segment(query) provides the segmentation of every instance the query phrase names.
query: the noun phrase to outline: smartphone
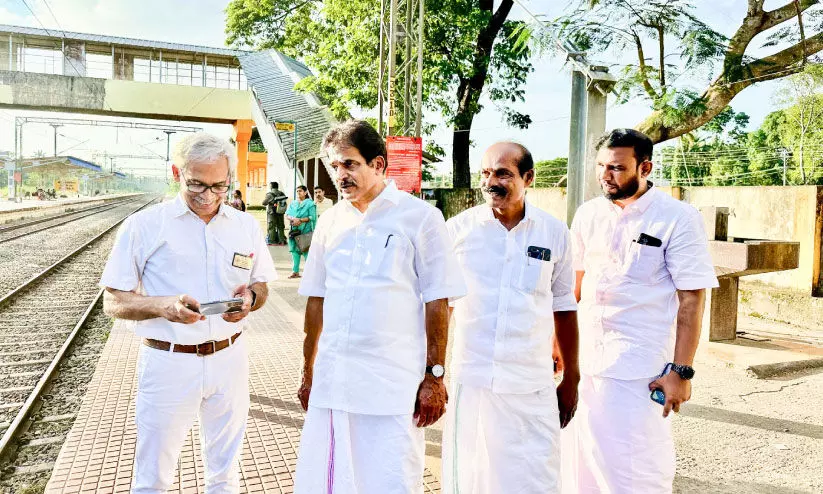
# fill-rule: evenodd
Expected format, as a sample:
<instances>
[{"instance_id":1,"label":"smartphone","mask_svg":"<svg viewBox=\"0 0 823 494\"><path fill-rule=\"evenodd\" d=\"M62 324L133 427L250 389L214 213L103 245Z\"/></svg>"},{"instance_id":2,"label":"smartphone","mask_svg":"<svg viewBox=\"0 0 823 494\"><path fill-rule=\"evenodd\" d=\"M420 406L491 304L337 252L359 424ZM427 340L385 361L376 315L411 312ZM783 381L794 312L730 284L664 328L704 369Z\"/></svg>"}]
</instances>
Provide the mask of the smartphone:
<instances>
[{"instance_id":1,"label":"smartphone","mask_svg":"<svg viewBox=\"0 0 823 494\"><path fill-rule=\"evenodd\" d=\"M665 405L666 400L665 395L662 390L658 389L656 389L652 391L650 396L651 400L661 405Z\"/></svg>"},{"instance_id":2,"label":"smartphone","mask_svg":"<svg viewBox=\"0 0 823 494\"><path fill-rule=\"evenodd\" d=\"M650 397L651 400L661 405L665 406L666 399L664 392L660 389L656 389L651 392ZM671 365L669 362L664 368L662 373L658 377L658 379L666 375L671 369Z\"/></svg>"},{"instance_id":3,"label":"smartphone","mask_svg":"<svg viewBox=\"0 0 823 494\"><path fill-rule=\"evenodd\" d=\"M207 316L240 311L243 304L243 298L234 298L228 300L216 301L200 304L200 308L199 313Z\"/></svg>"}]
</instances>

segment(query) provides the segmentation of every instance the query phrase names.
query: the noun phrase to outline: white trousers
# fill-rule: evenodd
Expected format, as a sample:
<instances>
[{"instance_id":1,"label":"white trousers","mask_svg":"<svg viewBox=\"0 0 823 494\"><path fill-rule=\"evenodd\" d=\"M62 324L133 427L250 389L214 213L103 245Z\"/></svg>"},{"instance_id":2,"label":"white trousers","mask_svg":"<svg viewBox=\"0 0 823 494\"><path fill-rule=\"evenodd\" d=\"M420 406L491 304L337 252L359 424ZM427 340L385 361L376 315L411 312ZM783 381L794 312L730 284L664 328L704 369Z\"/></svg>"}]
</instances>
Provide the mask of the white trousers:
<instances>
[{"instance_id":1,"label":"white trousers","mask_svg":"<svg viewBox=\"0 0 823 494\"><path fill-rule=\"evenodd\" d=\"M582 376L579 388L579 403L575 417L561 434L562 460L562 494L588 494L593 493L616 494L671 494L675 470L675 456L670 420L662 417L663 407L651 400L648 384L655 379L624 380L587 376Z\"/></svg>"},{"instance_id":2,"label":"white trousers","mask_svg":"<svg viewBox=\"0 0 823 494\"><path fill-rule=\"evenodd\" d=\"M234 494L239 492L239 462L249 405L248 377L249 373L248 350L245 335L241 335L230 347L204 357L158 350L142 346L138 366L138 389L136 403L137 440L134 478L132 488L134 494L165 493L172 485L180 451L196 417L200 418L200 437L205 470L206 492L210 494Z\"/></svg>"},{"instance_id":3,"label":"white trousers","mask_svg":"<svg viewBox=\"0 0 823 494\"><path fill-rule=\"evenodd\" d=\"M415 427L412 415L385 416L356 414L310 406L303 427L295 479L294 494L419 494L423 492L423 477L425 454L424 429Z\"/></svg>"},{"instance_id":4,"label":"white trousers","mask_svg":"<svg viewBox=\"0 0 823 494\"><path fill-rule=\"evenodd\" d=\"M559 473L560 463L559 440L560 426L556 390L554 386L530 394L497 394L487 389L456 383L450 394L450 403L446 413L442 447L442 493L447 494L550 494L559 492Z\"/></svg>"}]
</instances>

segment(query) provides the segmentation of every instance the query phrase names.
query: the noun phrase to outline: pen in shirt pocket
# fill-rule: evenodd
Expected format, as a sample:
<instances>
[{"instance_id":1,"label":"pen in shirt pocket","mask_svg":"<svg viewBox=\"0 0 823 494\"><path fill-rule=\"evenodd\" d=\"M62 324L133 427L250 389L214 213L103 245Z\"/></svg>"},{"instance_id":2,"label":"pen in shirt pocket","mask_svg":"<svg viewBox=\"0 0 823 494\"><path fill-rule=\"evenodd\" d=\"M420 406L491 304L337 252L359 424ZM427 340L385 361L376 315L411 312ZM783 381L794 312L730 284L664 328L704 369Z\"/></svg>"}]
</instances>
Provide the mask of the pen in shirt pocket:
<instances>
[{"instance_id":1,"label":"pen in shirt pocket","mask_svg":"<svg viewBox=\"0 0 823 494\"><path fill-rule=\"evenodd\" d=\"M390 240L393 235L394 234L389 234L387 237L386 244L385 242L384 248L387 248L388 245Z\"/></svg>"}]
</instances>

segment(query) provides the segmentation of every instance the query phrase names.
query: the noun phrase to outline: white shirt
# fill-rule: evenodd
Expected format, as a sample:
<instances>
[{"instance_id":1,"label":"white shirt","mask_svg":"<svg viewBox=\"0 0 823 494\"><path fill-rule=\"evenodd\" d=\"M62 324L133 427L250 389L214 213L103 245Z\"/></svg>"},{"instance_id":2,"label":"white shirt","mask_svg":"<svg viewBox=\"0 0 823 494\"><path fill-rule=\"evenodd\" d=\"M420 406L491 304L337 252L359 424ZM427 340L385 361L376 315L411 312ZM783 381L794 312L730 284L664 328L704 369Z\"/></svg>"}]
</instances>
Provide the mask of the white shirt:
<instances>
[{"instance_id":1,"label":"white shirt","mask_svg":"<svg viewBox=\"0 0 823 494\"><path fill-rule=\"evenodd\" d=\"M692 206L674 199L652 187L635 202L623 209L603 197L594 199L582 205L577 212L572 225L576 271L584 271L579 309L580 317L580 364L582 373L619 379L636 379L654 377L672 360L676 333L676 317L679 304L675 291L712 288L718 285L708 248L707 238L700 214ZM637 241L642 233L659 240L661 246L643 245Z\"/></svg>"},{"instance_id":2,"label":"white shirt","mask_svg":"<svg viewBox=\"0 0 823 494\"><path fill-rule=\"evenodd\" d=\"M158 204L129 217L120 228L100 282L101 286L124 291L137 291L148 296L178 296L186 293L201 303L231 298L235 287L239 285L273 281L276 277L274 265L258 223L251 215L222 204L216 216L207 224L190 210L180 195L173 200ZM237 323L226 322L218 314L192 324L173 323L161 317L136 322L135 333L140 336L180 344L196 344L212 340L223 340L241 330L245 324L245 319ZM251 269L233 266L235 253L251 257L253 263Z\"/></svg>"},{"instance_id":3,"label":"white shirt","mask_svg":"<svg viewBox=\"0 0 823 494\"><path fill-rule=\"evenodd\" d=\"M454 243L454 249L466 280L468 295L453 304L456 326L451 367L452 379L462 383L490 389L497 393L531 393L554 385L552 352L554 335L554 311L576 311L570 235L566 225L550 215L526 202L525 215L520 223L509 231L495 218L492 209L484 204L465 211L448 221L447 227ZM550 249L550 260L542 260L527 256L527 250L531 246Z\"/></svg>"},{"instance_id":4,"label":"white shirt","mask_svg":"<svg viewBox=\"0 0 823 494\"><path fill-rule=\"evenodd\" d=\"M324 212L330 209L334 204L332 200L328 198L325 198L321 201L315 201L316 206L317 210L317 215L318 217Z\"/></svg>"},{"instance_id":5,"label":"white shirt","mask_svg":"<svg viewBox=\"0 0 823 494\"><path fill-rule=\"evenodd\" d=\"M466 289L453 253L441 212L425 202L397 189L393 181L389 181L386 187L369 205L365 213L361 213L348 201L342 200L318 220L299 292L303 296L324 297L323 325L314 366L310 402L312 406L370 415L399 415L412 413L419 385L424 376L426 361L425 302L465 295Z\"/></svg>"}]
</instances>

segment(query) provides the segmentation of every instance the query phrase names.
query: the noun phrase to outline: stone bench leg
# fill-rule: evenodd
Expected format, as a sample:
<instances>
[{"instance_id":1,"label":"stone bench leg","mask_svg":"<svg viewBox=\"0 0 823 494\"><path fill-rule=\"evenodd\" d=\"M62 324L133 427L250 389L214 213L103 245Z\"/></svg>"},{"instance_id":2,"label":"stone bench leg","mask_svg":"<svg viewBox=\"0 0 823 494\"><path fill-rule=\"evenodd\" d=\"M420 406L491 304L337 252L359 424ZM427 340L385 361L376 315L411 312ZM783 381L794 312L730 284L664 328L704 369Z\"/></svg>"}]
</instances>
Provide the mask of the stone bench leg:
<instances>
[{"instance_id":1,"label":"stone bench leg","mask_svg":"<svg viewBox=\"0 0 823 494\"><path fill-rule=\"evenodd\" d=\"M738 309L738 293L739 277L723 277L718 279L720 286L707 292L701 335L701 341L734 341L736 337Z\"/></svg>"}]
</instances>

